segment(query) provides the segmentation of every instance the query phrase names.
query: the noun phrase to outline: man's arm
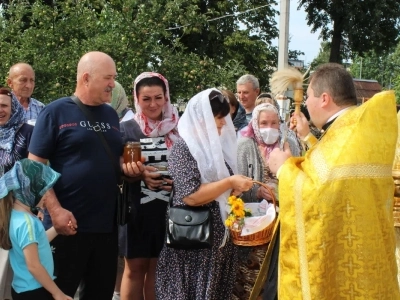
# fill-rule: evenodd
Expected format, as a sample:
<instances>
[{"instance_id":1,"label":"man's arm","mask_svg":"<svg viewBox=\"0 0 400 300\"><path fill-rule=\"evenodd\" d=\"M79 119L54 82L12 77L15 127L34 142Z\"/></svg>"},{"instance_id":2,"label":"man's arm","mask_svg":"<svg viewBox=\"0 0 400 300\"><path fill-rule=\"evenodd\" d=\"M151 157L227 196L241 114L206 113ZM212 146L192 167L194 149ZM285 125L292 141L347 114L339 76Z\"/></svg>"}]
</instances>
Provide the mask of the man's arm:
<instances>
[{"instance_id":1,"label":"man's arm","mask_svg":"<svg viewBox=\"0 0 400 300\"><path fill-rule=\"evenodd\" d=\"M72 235L76 233L77 223L76 219L71 212L61 207L61 206L52 188L45 193L43 197L44 205L46 207L50 214L54 228L56 229L57 233L65 235ZM46 165L48 160L29 153L28 158L29 159L40 162ZM70 223L73 226L69 226Z\"/></svg>"}]
</instances>

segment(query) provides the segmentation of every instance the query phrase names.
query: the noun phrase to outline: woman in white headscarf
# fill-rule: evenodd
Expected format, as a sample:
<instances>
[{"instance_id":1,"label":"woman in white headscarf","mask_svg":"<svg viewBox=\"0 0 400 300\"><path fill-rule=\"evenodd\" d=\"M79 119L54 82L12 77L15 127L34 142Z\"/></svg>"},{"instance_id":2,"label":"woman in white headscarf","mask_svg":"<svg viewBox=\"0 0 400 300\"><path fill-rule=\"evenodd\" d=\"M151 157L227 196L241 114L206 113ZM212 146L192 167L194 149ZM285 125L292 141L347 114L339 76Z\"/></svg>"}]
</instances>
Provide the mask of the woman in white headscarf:
<instances>
[{"instance_id":1,"label":"woman in white headscarf","mask_svg":"<svg viewBox=\"0 0 400 300\"><path fill-rule=\"evenodd\" d=\"M164 245L157 265L156 284L156 291L157 299L172 300L200 299L204 300L211 299L219 300L230 299L237 269L237 256L236 247L229 239L228 231L224 225L224 221L227 216L226 207L227 199L232 191L235 196L251 188L252 182L250 178L238 175L233 175L236 171L236 136L232 121L229 114L230 108L227 101L217 89L208 89L194 96L189 102L178 126L181 138L174 144L169 159L169 171L174 183L174 189L173 206L208 206L213 214L213 224L212 228L214 237L213 245L211 249L186 250L170 248Z\"/></svg>"}]
</instances>

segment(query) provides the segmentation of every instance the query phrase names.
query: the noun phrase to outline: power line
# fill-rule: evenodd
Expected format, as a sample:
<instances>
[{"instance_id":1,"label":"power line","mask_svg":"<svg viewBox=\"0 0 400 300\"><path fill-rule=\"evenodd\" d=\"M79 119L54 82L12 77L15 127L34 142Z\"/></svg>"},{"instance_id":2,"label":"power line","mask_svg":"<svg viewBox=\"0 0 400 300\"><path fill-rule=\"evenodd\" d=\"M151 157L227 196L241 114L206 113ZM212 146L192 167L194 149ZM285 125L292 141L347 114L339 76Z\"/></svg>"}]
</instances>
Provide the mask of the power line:
<instances>
[{"instance_id":1,"label":"power line","mask_svg":"<svg viewBox=\"0 0 400 300\"><path fill-rule=\"evenodd\" d=\"M229 17L236 16L253 11L260 9L264 7L269 6L269 4L265 5L264 5L254 8L250 9L240 12L235 13L222 16L213 18L212 19L208 19L207 22L210 22L225 18ZM168 28L165 30L173 30L182 28L187 27L193 25L191 24L187 24L187 25L178 26L176 27Z\"/></svg>"}]
</instances>

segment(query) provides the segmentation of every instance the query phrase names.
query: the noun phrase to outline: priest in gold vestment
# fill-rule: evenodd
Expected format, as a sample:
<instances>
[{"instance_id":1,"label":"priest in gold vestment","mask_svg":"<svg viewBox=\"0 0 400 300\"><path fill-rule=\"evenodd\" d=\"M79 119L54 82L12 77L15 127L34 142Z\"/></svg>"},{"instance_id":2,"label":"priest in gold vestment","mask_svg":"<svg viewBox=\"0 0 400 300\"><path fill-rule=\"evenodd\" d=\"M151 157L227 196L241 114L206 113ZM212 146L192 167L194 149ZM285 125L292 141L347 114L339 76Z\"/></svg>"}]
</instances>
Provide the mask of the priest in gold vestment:
<instances>
[{"instance_id":1,"label":"priest in gold vestment","mask_svg":"<svg viewBox=\"0 0 400 300\"><path fill-rule=\"evenodd\" d=\"M313 123L324 131L320 140L315 140L304 157L291 157L289 153L276 149L271 154L269 163L271 171L276 173L279 180L280 214L281 229L280 236L280 249L278 265L278 300L311 299L317 300L326 299L400 299L395 254L395 240L393 222L393 205L394 185L392 175L392 168L397 136L397 119L394 93L390 91L377 94L367 102L357 108L355 90L351 76L342 66L335 64L321 65L313 74L307 92L306 104ZM304 140L308 138L306 119L301 115L295 115L299 137Z\"/></svg>"}]
</instances>

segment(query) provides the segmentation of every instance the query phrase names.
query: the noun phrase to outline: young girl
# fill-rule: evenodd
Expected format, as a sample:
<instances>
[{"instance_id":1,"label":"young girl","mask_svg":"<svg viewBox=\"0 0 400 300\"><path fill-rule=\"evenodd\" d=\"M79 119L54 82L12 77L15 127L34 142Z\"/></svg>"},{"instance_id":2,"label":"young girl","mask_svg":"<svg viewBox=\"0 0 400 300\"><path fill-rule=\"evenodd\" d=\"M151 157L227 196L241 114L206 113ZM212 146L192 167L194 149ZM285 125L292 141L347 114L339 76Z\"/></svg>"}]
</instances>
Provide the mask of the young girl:
<instances>
[{"instance_id":1,"label":"young girl","mask_svg":"<svg viewBox=\"0 0 400 300\"><path fill-rule=\"evenodd\" d=\"M10 263L14 273L12 284L12 300L48 299L73 300L61 291L54 282L53 272L54 268L52 254L49 243L57 234L53 227L46 232L41 222L34 213L40 204L42 196L53 187L60 175L45 165L28 159L24 159L15 163L12 169L0 178L0 247L9 251Z\"/></svg>"}]
</instances>

